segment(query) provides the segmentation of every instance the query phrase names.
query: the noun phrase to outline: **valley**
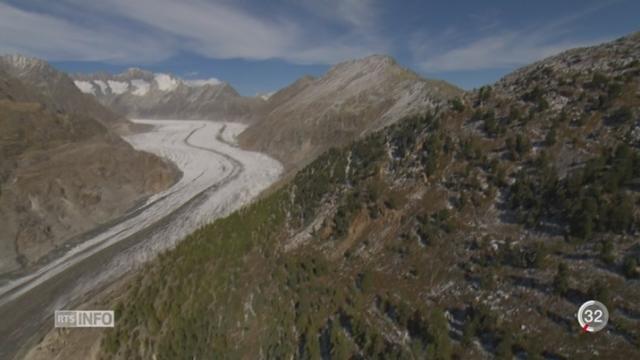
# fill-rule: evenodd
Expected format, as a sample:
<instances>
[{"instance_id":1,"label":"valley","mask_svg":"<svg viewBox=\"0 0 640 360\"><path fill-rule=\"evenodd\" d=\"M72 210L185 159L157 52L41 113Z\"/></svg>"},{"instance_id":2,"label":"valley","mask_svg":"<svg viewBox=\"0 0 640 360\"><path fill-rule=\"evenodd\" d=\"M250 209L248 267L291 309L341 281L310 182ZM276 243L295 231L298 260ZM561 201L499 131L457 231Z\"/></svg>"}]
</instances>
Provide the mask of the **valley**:
<instances>
[{"instance_id":1,"label":"valley","mask_svg":"<svg viewBox=\"0 0 640 360\"><path fill-rule=\"evenodd\" d=\"M0 318L4 319L0 327L0 358L9 358L40 329L46 328L55 310L70 305L89 292L97 289L162 252L175 246L180 239L218 217L226 215L244 205L277 179L283 169L278 162L265 155L240 149L233 144L235 138L246 126L241 124L203 121L137 120L133 123L153 126L153 131L125 136L126 140L136 149L153 153L174 162L182 173L181 179L170 188L152 196L142 205L107 226L103 226L67 252L30 274L0 283Z\"/></svg>"},{"instance_id":2,"label":"valley","mask_svg":"<svg viewBox=\"0 0 640 360\"><path fill-rule=\"evenodd\" d=\"M391 1L369 0L279 1L169 0L146 1L0 0L0 360L69 360L284 359L293 360L640 359L640 28L640 1Z\"/></svg>"},{"instance_id":3,"label":"valley","mask_svg":"<svg viewBox=\"0 0 640 360\"><path fill-rule=\"evenodd\" d=\"M297 358L302 359L502 359L637 358L640 348L640 213L640 32L607 43L568 50L520 68L489 85L467 91L441 80L427 79L384 54L336 63L323 74L306 75L267 96L240 94L229 83L213 78L194 79L198 71L129 68L126 72L66 75L41 60L18 55L0 57L0 224L0 270L0 358L65 359ZM115 326L107 329L53 329L53 312L61 309L114 311ZM598 336L582 310L597 299L607 317Z\"/></svg>"},{"instance_id":4,"label":"valley","mask_svg":"<svg viewBox=\"0 0 640 360\"><path fill-rule=\"evenodd\" d=\"M640 132L637 110L640 103L640 33L596 46L571 50L521 68L492 85L468 92L439 107L418 106L425 114L410 115L376 132L367 122L355 140L302 160L310 163L251 204L188 235L175 249L155 258L104 297L91 297L90 302L116 311L117 325L104 331L50 331L30 353L32 359L298 358L303 359L510 359L637 358L639 346L640 240L639 214ZM280 128L282 138L273 138L257 122L239 137L257 132L266 146L252 144L273 154L309 155L327 146L322 142L314 149L295 140L314 138L295 129L301 124L293 121ZM576 320L576 310L589 299L597 299L609 309L608 327L597 335L585 333ZM322 115L323 125L345 120ZM282 92L269 98L275 103L286 94ZM307 125L319 128L320 121Z\"/></svg>"}]
</instances>

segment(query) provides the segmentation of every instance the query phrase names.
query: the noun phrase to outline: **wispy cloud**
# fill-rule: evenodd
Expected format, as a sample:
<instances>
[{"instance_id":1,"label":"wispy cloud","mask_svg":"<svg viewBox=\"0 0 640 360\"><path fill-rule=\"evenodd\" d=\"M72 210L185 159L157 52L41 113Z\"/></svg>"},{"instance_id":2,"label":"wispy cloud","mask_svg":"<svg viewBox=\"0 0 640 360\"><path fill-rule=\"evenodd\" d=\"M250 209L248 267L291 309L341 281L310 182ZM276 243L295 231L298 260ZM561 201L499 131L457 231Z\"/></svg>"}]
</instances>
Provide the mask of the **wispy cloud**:
<instances>
[{"instance_id":1,"label":"wispy cloud","mask_svg":"<svg viewBox=\"0 0 640 360\"><path fill-rule=\"evenodd\" d=\"M352 26L355 31L362 32L370 32L375 31L376 22L379 18L378 3L374 0L291 0L291 3L308 9L312 13L317 15L323 18L327 21L335 21Z\"/></svg>"},{"instance_id":2,"label":"wispy cloud","mask_svg":"<svg viewBox=\"0 0 640 360\"><path fill-rule=\"evenodd\" d=\"M581 42L577 41L554 41L538 34L529 34L513 31L485 37L435 56L429 57L419 64L423 70L432 72L447 71L491 69L506 68L526 64L560 52L566 49L589 45L600 41L594 40Z\"/></svg>"},{"instance_id":3,"label":"wispy cloud","mask_svg":"<svg viewBox=\"0 0 640 360\"><path fill-rule=\"evenodd\" d=\"M52 60L97 60L117 62L132 59L145 62L154 59L162 59L169 55L170 50L154 38L142 34L125 31L114 26L106 28L100 26L84 27L64 19L40 13L22 10L5 3L0 3L0 53L19 53L46 58Z\"/></svg>"},{"instance_id":4,"label":"wispy cloud","mask_svg":"<svg viewBox=\"0 0 640 360\"><path fill-rule=\"evenodd\" d=\"M592 45L607 40L603 38L578 39L570 36L572 23L612 3L603 3L598 5L570 15L551 20L541 25L512 29L500 28L500 24L490 20L490 17L482 17L482 23L490 25L479 26L476 32L464 31L454 28L450 28L439 34L418 33L414 35L410 45L415 60L421 70L428 72L460 71L510 68L533 62L570 48Z\"/></svg>"},{"instance_id":5,"label":"wispy cloud","mask_svg":"<svg viewBox=\"0 0 640 360\"><path fill-rule=\"evenodd\" d=\"M503 69L525 64L572 47L592 44L606 38L579 38L575 25L604 7L623 0L603 0L590 7L541 23L541 18L520 16L517 22L530 24L517 27L504 25L503 21L509 14L483 6L475 6L467 16L463 15L464 24L447 21L436 25L429 23L429 14L425 14L425 20L406 24L398 23L403 6L389 13L388 5L381 0L271 0L267 3L257 0L106 0L99 1L71 0L45 1L41 0L0 0L0 53L17 52L53 60L90 60L121 64L147 64L164 60L170 57L194 54L207 58L260 60L278 59L297 64L330 64L375 53L394 53L406 58L400 60L428 73L467 70Z\"/></svg>"},{"instance_id":6,"label":"wispy cloud","mask_svg":"<svg viewBox=\"0 0 640 360\"><path fill-rule=\"evenodd\" d=\"M0 3L0 52L21 52L56 60L97 60L115 62L144 62L162 59L181 52L191 52L207 57L220 59L239 58L254 60L277 58L296 63L312 63L325 64L384 50L382 39L361 35L374 24L373 0L331 0L314 4L317 16L327 16L315 23L312 29L304 18L296 17L285 11L259 15L231 1L177 0L108 0L97 2L73 0L60 0L55 6L73 8L73 17L64 17L65 11L44 14ZM330 25L329 19L339 21L345 26L338 34Z\"/></svg>"},{"instance_id":7,"label":"wispy cloud","mask_svg":"<svg viewBox=\"0 0 640 360\"><path fill-rule=\"evenodd\" d=\"M180 47L208 56L228 58L238 57L254 59L264 59L277 56L285 51L295 40L296 26L285 19L274 21L256 17L223 3L215 3L199 1L151 0L111 0L95 4L101 11L110 12L125 18L140 22L163 33L172 35L182 40Z\"/></svg>"}]
</instances>

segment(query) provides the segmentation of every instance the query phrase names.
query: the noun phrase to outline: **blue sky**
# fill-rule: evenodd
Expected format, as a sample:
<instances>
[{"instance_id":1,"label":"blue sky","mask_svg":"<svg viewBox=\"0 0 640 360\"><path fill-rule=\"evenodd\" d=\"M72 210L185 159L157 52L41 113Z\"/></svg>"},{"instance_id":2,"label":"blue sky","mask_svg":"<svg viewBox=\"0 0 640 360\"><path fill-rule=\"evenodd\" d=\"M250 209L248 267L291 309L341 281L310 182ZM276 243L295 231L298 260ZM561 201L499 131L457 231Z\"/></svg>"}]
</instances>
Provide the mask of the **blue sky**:
<instances>
[{"instance_id":1,"label":"blue sky","mask_svg":"<svg viewBox=\"0 0 640 360\"><path fill-rule=\"evenodd\" d=\"M589 45L613 39L640 29L640 0L479 1L475 0L422 1L412 0L119 0L0 0L0 53L21 53L46 59L62 70L69 72L119 71L135 66L158 72L170 72L189 79L215 78L229 82L242 94L249 95L276 90L285 86L304 74L320 75L337 62L376 53L390 54L402 64L427 77L443 79L467 89L493 82L513 69L572 47Z\"/></svg>"}]
</instances>

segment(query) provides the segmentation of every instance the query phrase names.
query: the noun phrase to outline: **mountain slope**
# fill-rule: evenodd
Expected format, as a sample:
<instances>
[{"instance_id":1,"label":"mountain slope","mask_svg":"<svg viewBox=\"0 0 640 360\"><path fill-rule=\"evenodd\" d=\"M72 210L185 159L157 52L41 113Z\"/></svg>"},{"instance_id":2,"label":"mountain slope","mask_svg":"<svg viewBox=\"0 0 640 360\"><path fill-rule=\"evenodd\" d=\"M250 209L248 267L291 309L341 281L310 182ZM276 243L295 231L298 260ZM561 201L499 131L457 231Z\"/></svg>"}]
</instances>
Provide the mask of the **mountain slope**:
<instances>
[{"instance_id":1,"label":"mountain slope","mask_svg":"<svg viewBox=\"0 0 640 360\"><path fill-rule=\"evenodd\" d=\"M16 68L22 69L17 75L26 82L7 74L6 65L0 66L0 229L0 273L23 269L61 248L71 238L121 215L146 197L169 186L178 175L173 167L155 156L136 151L104 125L115 127L126 125L91 99L79 93L67 77L54 71L43 61L14 57L20 59L10 70L15 73Z\"/></svg>"},{"instance_id":2,"label":"mountain slope","mask_svg":"<svg viewBox=\"0 0 640 360\"><path fill-rule=\"evenodd\" d=\"M82 93L78 90L69 76L56 70L43 60L17 55L0 56L0 67L4 72L31 87L38 93L39 101L53 111L58 111L72 114L76 113L89 116L97 120L103 125L110 128L127 128L129 124L127 120L102 106L93 98Z\"/></svg>"},{"instance_id":3,"label":"mountain slope","mask_svg":"<svg viewBox=\"0 0 640 360\"><path fill-rule=\"evenodd\" d=\"M249 114L265 102L260 98L241 97L229 84L215 80L183 80L168 74L153 73L139 69L132 68L123 73L115 75L104 74L74 75L75 85L84 92L93 95L104 105L124 115L135 118L178 119L198 119L209 120L246 121Z\"/></svg>"},{"instance_id":4,"label":"mountain slope","mask_svg":"<svg viewBox=\"0 0 640 360\"><path fill-rule=\"evenodd\" d=\"M440 112L409 118L341 149L331 149L296 174L291 183L252 205L191 234L178 247L147 266L128 286L123 296L111 297L118 323L100 340L103 358L200 358L204 357L327 358L528 358L635 358L639 357L640 237L640 122L640 36L635 34L618 41L591 48L572 51L516 72L494 85L469 94ZM574 316L580 303L593 297L608 305L611 317L608 329L586 340ZM563 67L577 53L584 67ZM608 66L596 66L602 59Z\"/></svg>"},{"instance_id":5,"label":"mountain slope","mask_svg":"<svg viewBox=\"0 0 640 360\"><path fill-rule=\"evenodd\" d=\"M461 90L443 81L426 80L396 64L394 60L385 56L375 55L363 59L350 61L336 65L320 78L305 77L271 96L266 105L257 115L253 125L241 135L240 140L244 146L271 154L290 167L304 164L330 147L343 145L355 138L388 125L405 116L434 108L461 94Z\"/></svg>"}]
</instances>

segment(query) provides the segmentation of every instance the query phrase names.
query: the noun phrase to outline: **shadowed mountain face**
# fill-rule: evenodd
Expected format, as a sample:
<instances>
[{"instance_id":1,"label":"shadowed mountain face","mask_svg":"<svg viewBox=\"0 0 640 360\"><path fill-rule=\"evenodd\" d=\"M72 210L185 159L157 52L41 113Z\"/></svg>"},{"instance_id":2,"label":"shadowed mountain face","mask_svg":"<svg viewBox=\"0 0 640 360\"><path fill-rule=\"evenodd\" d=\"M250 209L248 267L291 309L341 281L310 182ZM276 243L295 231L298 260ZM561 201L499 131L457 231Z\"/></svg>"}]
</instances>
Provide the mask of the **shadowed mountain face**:
<instances>
[{"instance_id":1,"label":"shadowed mountain face","mask_svg":"<svg viewBox=\"0 0 640 360\"><path fill-rule=\"evenodd\" d=\"M362 59L350 61L336 65L320 78L305 77L272 95L265 106L254 116L253 125L241 135L241 143L250 148L269 153L290 167L303 165L330 147L343 145L355 138L393 123L402 117L431 110L462 94L461 90L443 81L426 80L414 73L401 67L391 57L376 55Z\"/></svg>"},{"instance_id":2,"label":"shadowed mountain face","mask_svg":"<svg viewBox=\"0 0 640 360\"><path fill-rule=\"evenodd\" d=\"M132 118L177 119L191 119L245 122L256 109L264 104L264 99L257 97L242 97L229 84L215 80L183 80L168 74L155 74L144 70L132 68L123 73L115 75L102 74L82 75L74 75L75 85L85 93L94 95L101 103L119 113Z\"/></svg>"},{"instance_id":3,"label":"shadowed mountain face","mask_svg":"<svg viewBox=\"0 0 640 360\"><path fill-rule=\"evenodd\" d=\"M92 98L79 92L71 80L42 61L16 56L0 58L0 229L0 274L32 264L63 245L69 239L123 214L146 197L171 185L178 175L173 166L152 155L136 151L110 129L128 129L128 122L105 109Z\"/></svg>"}]
</instances>

